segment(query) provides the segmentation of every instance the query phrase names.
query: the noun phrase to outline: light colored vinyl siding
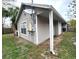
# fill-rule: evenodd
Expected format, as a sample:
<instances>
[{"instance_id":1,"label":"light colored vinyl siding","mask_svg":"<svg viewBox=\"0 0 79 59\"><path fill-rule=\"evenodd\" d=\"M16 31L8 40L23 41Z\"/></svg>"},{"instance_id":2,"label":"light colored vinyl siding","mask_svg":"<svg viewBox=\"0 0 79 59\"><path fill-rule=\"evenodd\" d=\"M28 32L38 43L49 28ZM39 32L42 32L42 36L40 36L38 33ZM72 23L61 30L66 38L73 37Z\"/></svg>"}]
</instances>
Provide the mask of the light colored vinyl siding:
<instances>
[{"instance_id":1,"label":"light colored vinyl siding","mask_svg":"<svg viewBox=\"0 0 79 59\"><path fill-rule=\"evenodd\" d=\"M58 22L54 21L54 35L58 35Z\"/></svg>"},{"instance_id":2,"label":"light colored vinyl siding","mask_svg":"<svg viewBox=\"0 0 79 59\"><path fill-rule=\"evenodd\" d=\"M58 22L58 34L59 36L62 32L62 23L60 22Z\"/></svg>"},{"instance_id":3,"label":"light colored vinyl siding","mask_svg":"<svg viewBox=\"0 0 79 59\"><path fill-rule=\"evenodd\" d=\"M39 16L38 19L38 44L42 43L43 42L47 39L49 38L49 22L47 20L49 19Z\"/></svg>"},{"instance_id":4,"label":"light colored vinyl siding","mask_svg":"<svg viewBox=\"0 0 79 59\"><path fill-rule=\"evenodd\" d=\"M31 16L27 13L23 11L21 15L17 25L18 25L19 37L21 37L25 39L34 43L36 43L35 39L32 38L35 38L35 33L32 35L29 34L28 29L28 24L31 20ZM26 28L27 26L27 34L25 34L21 33L21 24L22 22L26 22L27 24ZM26 15L25 16L25 14L26 14Z\"/></svg>"}]
</instances>

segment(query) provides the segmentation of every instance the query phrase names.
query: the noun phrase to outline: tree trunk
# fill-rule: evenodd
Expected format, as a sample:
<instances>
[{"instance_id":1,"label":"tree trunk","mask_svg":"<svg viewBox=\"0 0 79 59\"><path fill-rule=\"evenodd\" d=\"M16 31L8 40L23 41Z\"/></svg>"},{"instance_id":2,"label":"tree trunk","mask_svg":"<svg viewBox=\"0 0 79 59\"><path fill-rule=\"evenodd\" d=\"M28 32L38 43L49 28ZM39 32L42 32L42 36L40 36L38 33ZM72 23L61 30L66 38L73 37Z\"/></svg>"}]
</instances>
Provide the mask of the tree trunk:
<instances>
[{"instance_id":1,"label":"tree trunk","mask_svg":"<svg viewBox=\"0 0 79 59\"><path fill-rule=\"evenodd\" d=\"M14 24L12 24L12 29L15 37L15 33L16 29Z\"/></svg>"}]
</instances>

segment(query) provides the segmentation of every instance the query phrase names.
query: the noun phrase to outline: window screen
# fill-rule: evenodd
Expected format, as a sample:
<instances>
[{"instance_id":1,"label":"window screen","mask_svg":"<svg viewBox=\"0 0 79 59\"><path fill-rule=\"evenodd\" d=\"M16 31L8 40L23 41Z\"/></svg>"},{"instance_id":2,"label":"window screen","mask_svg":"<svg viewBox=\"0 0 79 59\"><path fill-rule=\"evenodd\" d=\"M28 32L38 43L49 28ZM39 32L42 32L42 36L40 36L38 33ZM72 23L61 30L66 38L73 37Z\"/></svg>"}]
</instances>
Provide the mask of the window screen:
<instances>
[{"instance_id":1,"label":"window screen","mask_svg":"<svg viewBox=\"0 0 79 59\"><path fill-rule=\"evenodd\" d=\"M26 22L23 22L21 25L21 33L26 34Z\"/></svg>"}]
</instances>

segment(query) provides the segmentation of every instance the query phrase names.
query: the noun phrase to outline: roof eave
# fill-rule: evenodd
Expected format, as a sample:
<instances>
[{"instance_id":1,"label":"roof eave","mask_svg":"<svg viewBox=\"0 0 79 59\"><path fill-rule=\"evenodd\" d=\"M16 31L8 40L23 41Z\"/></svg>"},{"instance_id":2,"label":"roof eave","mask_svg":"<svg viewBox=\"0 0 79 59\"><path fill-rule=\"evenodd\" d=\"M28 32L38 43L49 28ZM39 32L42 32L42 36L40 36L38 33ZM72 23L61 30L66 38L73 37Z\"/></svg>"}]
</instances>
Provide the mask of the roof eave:
<instances>
[{"instance_id":1,"label":"roof eave","mask_svg":"<svg viewBox=\"0 0 79 59\"><path fill-rule=\"evenodd\" d=\"M22 11L24 8L24 6L26 6L34 8L40 8L49 10L53 10L61 20L60 21L64 23L66 23L66 21L64 19L56 10L52 5L50 5L47 7L41 7L35 6L31 4L26 4L22 3L21 6L21 8L20 9L17 17L15 22L16 24L18 20Z\"/></svg>"}]
</instances>

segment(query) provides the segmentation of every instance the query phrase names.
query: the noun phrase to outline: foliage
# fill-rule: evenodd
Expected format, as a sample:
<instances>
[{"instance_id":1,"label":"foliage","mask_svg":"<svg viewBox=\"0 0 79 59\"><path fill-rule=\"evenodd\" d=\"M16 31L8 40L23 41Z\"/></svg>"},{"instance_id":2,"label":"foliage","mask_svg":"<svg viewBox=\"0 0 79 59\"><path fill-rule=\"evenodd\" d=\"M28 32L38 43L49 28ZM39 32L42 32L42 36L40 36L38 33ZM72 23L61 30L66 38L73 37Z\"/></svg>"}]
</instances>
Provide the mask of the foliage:
<instances>
[{"instance_id":1,"label":"foliage","mask_svg":"<svg viewBox=\"0 0 79 59\"><path fill-rule=\"evenodd\" d=\"M19 8L17 6L15 9L11 8L9 8L9 16L13 18L11 20L12 22L13 23L14 23L16 19L17 14L19 10Z\"/></svg>"},{"instance_id":2,"label":"foliage","mask_svg":"<svg viewBox=\"0 0 79 59\"><path fill-rule=\"evenodd\" d=\"M76 20L74 19L70 19L72 20L68 21L69 24L74 31L76 31Z\"/></svg>"},{"instance_id":3,"label":"foliage","mask_svg":"<svg viewBox=\"0 0 79 59\"><path fill-rule=\"evenodd\" d=\"M70 25L73 27L71 28L76 28L76 20L72 19L71 21L70 19Z\"/></svg>"},{"instance_id":4,"label":"foliage","mask_svg":"<svg viewBox=\"0 0 79 59\"><path fill-rule=\"evenodd\" d=\"M13 32L15 32L16 26L15 22L17 14L19 10L19 8L18 7L13 8L11 7L10 9L9 7L7 11L4 7L2 13L3 13L3 17L11 17L12 25Z\"/></svg>"},{"instance_id":5,"label":"foliage","mask_svg":"<svg viewBox=\"0 0 79 59\"><path fill-rule=\"evenodd\" d=\"M9 15L9 11L4 8L2 8L2 17L8 17Z\"/></svg>"},{"instance_id":6,"label":"foliage","mask_svg":"<svg viewBox=\"0 0 79 59\"><path fill-rule=\"evenodd\" d=\"M19 8L18 7L12 8L13 7L7 9L9 10L4 9L6 8L2 8L2 17L12 17L11 20L13 24L14 24L14 23L16 19L17 14L19 10Z\"/></svg>"},{"instance_id":7,"label":"foliage","mask_svg":"<svg viewBox=\"0 0 79 59\"><path fill-rule=\"evenodd\" d=\"M67 15L70 19L75 18L76 18L76 0L73 0L69 3L68 8Z\"/></svg>"}]
</instances>

